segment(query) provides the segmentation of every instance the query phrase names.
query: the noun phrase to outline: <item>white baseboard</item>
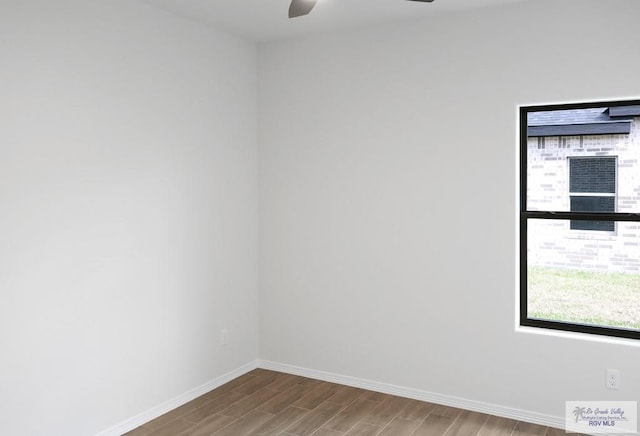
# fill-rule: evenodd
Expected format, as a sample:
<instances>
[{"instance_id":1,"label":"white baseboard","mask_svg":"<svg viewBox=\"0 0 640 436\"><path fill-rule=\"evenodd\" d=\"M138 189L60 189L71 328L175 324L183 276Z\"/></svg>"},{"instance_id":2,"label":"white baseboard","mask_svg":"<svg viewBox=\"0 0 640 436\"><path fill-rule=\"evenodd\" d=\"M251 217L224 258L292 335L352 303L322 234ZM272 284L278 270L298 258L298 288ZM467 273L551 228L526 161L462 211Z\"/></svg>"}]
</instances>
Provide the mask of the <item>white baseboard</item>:
<instances>
[{"instance_id":1,"label":"white baseboard","mask_svg":"<svg viewBox=\"0 0 640 436\"><path fill-rule=\"evenodd\" d=\"M259 361L257 365L261 368L305 377L369 390L433 403L521 421L558 428L565 428L565 418L561 417L543 414L487 403L441 394L374 381L336 374L269 361Z\"/></svg>"},{"instance_id":2,"label":"white baseboard","mask_svg":"<svg viewBox=\"0 0 640 436\"><path fill-rule=\"evenodd\" d=\"M96 434L96 436L119 436L136 428L208 392L254 369L258 368L258 361L253 361L193 389L135 416L117 425Z\"/></svg>"},{"instance_id":3,"label":"white baseboard","mask_svg":"<svg viewBox=\"0 0 640 436\"><path fill-rule=\"evenodd\" d=\"M270 361L256 360L225 374L131 418L119 424L98 433L94 436L119 436L136 428L226 383L257 368L261 368L369 390L477 412L555 428L564 428L565 422L564 417L552 416L478 401L380 382L311 369Z\"/></svg>"}]
</instances>

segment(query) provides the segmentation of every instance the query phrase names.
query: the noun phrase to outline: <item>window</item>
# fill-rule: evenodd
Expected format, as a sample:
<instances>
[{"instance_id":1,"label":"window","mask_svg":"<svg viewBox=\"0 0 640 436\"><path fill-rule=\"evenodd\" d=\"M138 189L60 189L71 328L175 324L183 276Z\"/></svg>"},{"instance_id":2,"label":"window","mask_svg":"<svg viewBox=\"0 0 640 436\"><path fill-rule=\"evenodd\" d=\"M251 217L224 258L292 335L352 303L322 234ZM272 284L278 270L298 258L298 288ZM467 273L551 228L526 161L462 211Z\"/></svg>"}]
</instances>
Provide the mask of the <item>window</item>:
<instances>
[{"instance_id":1,"label":"window","mask_svg":"<svg viewBox=\"0 0 640 436\"><path fill-rule=\"evenodd\" d=\"M525 326L640 339L640 101L635 100L520 107L520 324Z\"/></svg>"},{"instance_id":2,"label":"window","mask_svg":"<svg viewBox=\"0 0 640 436\"><path fill-rule=\"evenodd\" d=\"M582 157L580 158L569 158L569 180L570 212L615 212L616 158L602 158ZM572 220L569 227L574 230L614 231L614 221L588 221Z\"/></svg>"}]
</instances>

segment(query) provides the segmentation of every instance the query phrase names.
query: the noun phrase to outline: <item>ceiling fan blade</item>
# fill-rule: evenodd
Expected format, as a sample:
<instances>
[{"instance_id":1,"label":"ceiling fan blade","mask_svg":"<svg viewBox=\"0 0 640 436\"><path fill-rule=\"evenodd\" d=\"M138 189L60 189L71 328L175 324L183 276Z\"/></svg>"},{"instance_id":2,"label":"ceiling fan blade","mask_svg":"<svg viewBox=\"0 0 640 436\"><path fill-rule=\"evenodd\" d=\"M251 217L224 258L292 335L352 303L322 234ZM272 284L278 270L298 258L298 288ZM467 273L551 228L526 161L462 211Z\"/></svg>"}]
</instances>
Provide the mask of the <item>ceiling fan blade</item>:
<instances>
[{"instance_id":1,"label":"ceiling fan blade","mask_svg":"<svg viewBox=\"0 0 640 436\"><path fill-rule=\"evenodd\" d=\"M409 1L424 2L430 2L428 3L435 1L433 0L406 0Z\"/></svg>"},{"instance_id":2,"label":"ceiling fan blade","mask_svg":"<svg viewBox=\"0 0 640 436\"><path fill-rule=\"evenodd\" d=\"M289 12L289 18L293 18L301 16L306 15L312 10L315 5L317 0L292 0L290 5Z\"/></svg>"}]
</instances>

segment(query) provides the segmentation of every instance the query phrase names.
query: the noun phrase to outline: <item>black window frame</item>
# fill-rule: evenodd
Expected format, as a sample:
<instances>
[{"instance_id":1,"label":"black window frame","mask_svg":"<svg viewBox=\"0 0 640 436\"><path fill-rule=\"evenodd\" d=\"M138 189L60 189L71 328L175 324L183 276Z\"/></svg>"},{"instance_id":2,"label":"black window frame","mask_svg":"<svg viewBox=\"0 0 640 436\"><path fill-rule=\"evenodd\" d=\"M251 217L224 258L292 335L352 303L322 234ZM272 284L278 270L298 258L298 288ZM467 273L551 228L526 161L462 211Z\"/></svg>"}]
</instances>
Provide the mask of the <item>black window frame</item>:
<instances>
[{"instance_id":1,"label":"black window frame","mask_svg":"<svg viewBox=\"0 0 640 436\"><path fill-rule=\"evenodd\" d=\"M519 324L523 327L530 327L569 332L582 333L619 338L640 339L640 330L574 323L567 321L557 321L532 318L528 318L528 278L527 239L528 221L533 219L554 220L582 220L619 222L623 221L640 222L640 213L598 212L544 211L536 210L530 212L527 208L528 140L529 136L528 114L534 112L560 110L586 109L602 107L614 108L640 105L640 100L613 100L611 101L597 101L574 103L548 104L538 105L519 105L518 110L520 159L519 166L520 195L519 216L519 269L520 278Z\"/></svg>"}]
</instances>

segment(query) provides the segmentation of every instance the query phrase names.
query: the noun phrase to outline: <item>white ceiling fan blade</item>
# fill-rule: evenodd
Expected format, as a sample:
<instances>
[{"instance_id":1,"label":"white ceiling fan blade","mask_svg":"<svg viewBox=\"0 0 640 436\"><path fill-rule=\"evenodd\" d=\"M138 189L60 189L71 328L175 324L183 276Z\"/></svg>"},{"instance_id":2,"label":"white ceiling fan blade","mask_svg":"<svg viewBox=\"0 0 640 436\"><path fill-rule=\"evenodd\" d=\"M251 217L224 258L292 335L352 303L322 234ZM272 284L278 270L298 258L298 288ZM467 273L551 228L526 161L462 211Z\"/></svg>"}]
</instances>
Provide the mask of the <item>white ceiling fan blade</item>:
<instances>
[{"instance_id":1,"label":"white ceiling fan blade","mask_svg":"<svg viewBox=\"0 0 640 436\"><path fill-rule=\"evenodd\" d=\"M290 5L289 12L289 18L292 18L301 16L306 15L312 10L315 5L317 0L292 0Z\"/></svg>"}]
</instances>

